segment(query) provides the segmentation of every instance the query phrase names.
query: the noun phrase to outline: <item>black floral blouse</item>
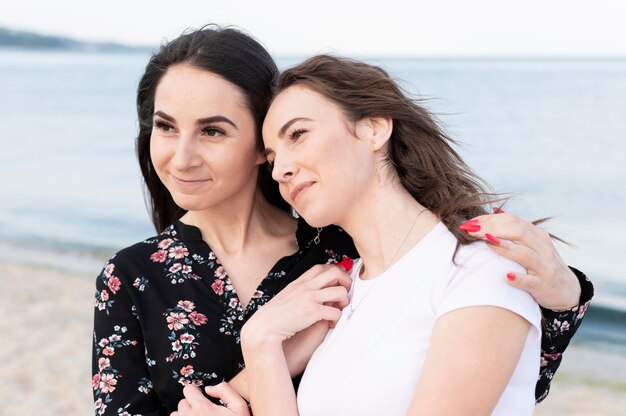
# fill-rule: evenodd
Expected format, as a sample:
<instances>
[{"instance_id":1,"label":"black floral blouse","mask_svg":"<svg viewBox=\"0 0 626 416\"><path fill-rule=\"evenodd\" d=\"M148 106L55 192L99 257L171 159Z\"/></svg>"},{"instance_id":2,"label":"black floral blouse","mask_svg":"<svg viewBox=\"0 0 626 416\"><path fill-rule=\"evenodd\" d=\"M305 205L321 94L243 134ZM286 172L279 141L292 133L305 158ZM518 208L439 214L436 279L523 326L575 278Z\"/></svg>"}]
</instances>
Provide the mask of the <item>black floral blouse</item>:
<instances>
[{"instance_id":1,"label":"black floral blouse","mask_svg":"<svg viewBox=\"0 0 626 416\"><path fill-rule=\"evenodd\" d=\"M283 288L315 264L340 262L347 257L354 258L358 255L349 236L336 226L326 227L319 233L300 218L296 235L299 248L297 252L278 261L257 288L246 308L242 307L229 277L208 245L202 240L200 229L178 221L157 236L122 250L107 262L96 282L92 372L92 383L96 415L169 415L183 397L181 388L189 383L199 386L216 384L234 377L244 366L239 337L242 326L253 313ZM593 292L591 284L581 273L576 271L583 286L582 305L569 311L557 312L542 309L545 325L542 343L542 365L536 394L539 401L547 395L551 379L560 363L562 354L581 321Z\"/></svg>"}]
</instances>

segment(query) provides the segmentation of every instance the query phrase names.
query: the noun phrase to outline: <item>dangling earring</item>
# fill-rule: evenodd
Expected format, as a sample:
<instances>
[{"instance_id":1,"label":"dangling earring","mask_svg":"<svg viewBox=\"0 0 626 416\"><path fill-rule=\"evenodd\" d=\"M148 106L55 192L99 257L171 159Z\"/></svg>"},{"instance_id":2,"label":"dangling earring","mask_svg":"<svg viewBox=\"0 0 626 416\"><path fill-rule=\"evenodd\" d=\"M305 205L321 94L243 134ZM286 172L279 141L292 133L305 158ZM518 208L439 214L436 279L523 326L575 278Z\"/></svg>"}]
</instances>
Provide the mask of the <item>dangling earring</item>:
<instances>
[{"instance_id":1,"label":"dangling earring","mask_svg":"<svg viewBox=\"0 0 626 416\"><path fill-rule=\"evenodd\" d=\"M320 234L322 230L322 228L321 227L317 227L317 234L315 238L314 236L314 242L316 245L320 243Z\"/></svg>"}]
</instances>

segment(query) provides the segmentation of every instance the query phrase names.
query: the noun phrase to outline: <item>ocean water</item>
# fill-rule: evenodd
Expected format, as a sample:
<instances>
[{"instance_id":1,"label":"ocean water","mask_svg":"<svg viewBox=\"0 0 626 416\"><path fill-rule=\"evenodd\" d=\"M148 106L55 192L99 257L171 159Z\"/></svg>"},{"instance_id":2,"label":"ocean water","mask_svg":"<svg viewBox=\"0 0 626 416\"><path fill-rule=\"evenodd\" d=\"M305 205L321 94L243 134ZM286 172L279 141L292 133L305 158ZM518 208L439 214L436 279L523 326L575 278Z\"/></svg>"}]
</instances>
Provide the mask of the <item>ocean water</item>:
<instances>
[{"instance_id":1,"label":"ocean water","mask_svg":"<svg viewBox=\"0 0 626 416\"><path fill-rule=\"evenodd\" d=\"M555 217L545 227L576 246L559 248L567 262L587 272L601 290L605 302L626 305L626 274L619 259L626 253L626 59L462 59L389 58L369 60L386 68L411 93L425 100L424 104L436 113L448 132L461 143L459 150L469 164L497 190L517 194L506 210L530 219L551 216ZM114 251L154 234L143 200L140 175L134 157L134 139L137 131L134 104L136 86L149 56L144 54L96 54L0 50L0 114L3 118L0 133L0 241L5 248L12 245ZM279 58L282 67L298 62L298 58Z\"/></svg>"}]
</instances>

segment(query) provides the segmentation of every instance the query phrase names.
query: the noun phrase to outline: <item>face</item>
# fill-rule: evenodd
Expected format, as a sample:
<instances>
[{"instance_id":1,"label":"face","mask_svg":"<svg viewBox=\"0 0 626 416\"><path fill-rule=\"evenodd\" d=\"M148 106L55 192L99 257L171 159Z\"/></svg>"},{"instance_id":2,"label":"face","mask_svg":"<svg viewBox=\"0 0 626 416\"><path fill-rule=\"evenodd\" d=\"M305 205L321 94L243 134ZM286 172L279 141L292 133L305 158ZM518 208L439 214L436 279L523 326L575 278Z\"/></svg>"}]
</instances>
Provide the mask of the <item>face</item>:
<instances>
[{"instance_id":1,"label":"face","mask_svg":"<svg viewBox=\"0 0 626 416\"><path fill-rule=\"evenodd\" d=\"M375 184L374 165L375 159L370 142L354 135L351 124L337 105L323 96L303 86L295 85L286 89L276 97L268 112L263 127L263 135L268 161L273 165L272 176L278 181L281 194L311 226L341 225L345 218L368 193Z\"/></svg>"},{"instance_id":2,"label":"face","mask_svg":"<svg viewBox=\"0 0 626 416\"><path fill-rule=\"evenodd\" d=\"M245 97L237 86L210 72L183 64L170 67L160 81L155 93L153 124L150 145L151 158L158 176L170 193L178 206L189 211L202 211L255 192L258 167L266 159L255 143L255 124L253 116L245 104Z\"/></svg>"}]
</instances>

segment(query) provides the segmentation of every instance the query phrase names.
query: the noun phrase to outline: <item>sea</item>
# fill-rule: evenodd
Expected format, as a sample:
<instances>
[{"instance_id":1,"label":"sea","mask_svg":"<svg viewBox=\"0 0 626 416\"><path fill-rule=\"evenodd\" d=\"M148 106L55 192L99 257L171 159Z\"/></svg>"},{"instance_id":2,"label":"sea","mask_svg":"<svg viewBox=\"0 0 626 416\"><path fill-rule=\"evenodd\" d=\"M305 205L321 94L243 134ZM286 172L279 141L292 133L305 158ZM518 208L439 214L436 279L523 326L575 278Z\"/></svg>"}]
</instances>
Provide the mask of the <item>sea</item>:
<instances>
[{"instance_id":1,"label":"sea","mask_svg":"<svg viewBox=\"0 0 626 416\"><path fill-rule=\"evenodd\" d=\"M626 309L626 268L620 260L626 253L626 58L464 58L387 57L365 59L386 69L405 90L436 114L444 129L459 142L457 149L474 170L497 191L514 195L504 209L527 219L553 217L544 227L571 244L557 246L566 262L584 271L596 285L596 303L610 311ZM79 269L97 274L102 260L122 248L155 234L144 201L142 183L134 152L134 141L138 130L135 109L136 86L149 58L149 53L98 53L35 51L0 49L0 252L0 257ZM300 62L303 57L277 57L281 69ZM96 255L98 266L94 266L91 255Z\"/></svg>"}]
</instances>

